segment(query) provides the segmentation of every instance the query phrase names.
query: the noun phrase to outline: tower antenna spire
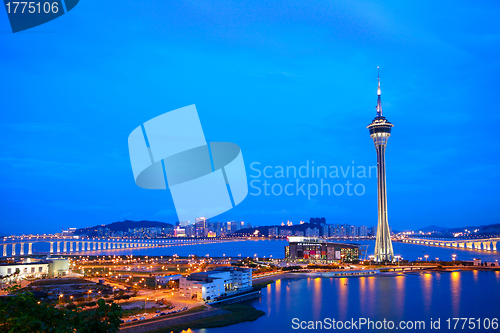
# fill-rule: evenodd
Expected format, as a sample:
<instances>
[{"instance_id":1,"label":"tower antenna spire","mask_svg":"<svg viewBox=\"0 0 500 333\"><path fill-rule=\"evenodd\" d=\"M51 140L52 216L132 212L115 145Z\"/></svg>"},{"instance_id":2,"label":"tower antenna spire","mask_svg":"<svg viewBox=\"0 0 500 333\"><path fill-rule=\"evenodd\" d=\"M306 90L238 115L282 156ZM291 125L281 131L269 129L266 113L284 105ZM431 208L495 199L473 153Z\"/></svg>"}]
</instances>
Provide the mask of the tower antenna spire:
<instances>
[{"instance_id":1,"label":"tower antenna spire","mask_svg":"<svg viewBox=\"0 0 500 333\"><path fill-rule=\"evenodd\" d=\"M377 109L377 117L381 117L382 115L382 111L381 94L380 81L379 70L379 66L377 66L378 74L378 84L377 93L378 97L376 109Z\"/></svg>"}]
</instances>

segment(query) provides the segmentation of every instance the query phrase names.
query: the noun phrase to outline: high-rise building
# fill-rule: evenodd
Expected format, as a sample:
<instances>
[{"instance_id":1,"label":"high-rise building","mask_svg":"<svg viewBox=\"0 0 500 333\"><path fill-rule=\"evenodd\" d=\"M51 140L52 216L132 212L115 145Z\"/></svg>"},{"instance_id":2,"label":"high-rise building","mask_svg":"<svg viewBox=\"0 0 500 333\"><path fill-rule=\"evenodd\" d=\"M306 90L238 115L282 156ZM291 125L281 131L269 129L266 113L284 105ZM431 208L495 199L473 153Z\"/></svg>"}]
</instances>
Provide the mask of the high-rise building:
<instances>
[{"instance_id":1,"label":"high-rise building","mask_svg":"<svg viewBox=\"0 0 500 333\"><path fill-rule=\"evenodd\" d=\"M292 230L286 229L281 229L280 232L280 236L284 237L287 236L292 236Z\"/></svg>"},{"instance_id":2,"label":"high-rise building","mask_svg":"<svg viewBox=\"0 0 500 333\"><path fill-rule=\"evenodd\" d=\"M376 109L377 113L371 124L366 127L369 129L370 135L374 142L377 155L378 208L378 220L375 249L375 261L379 262L386 261L393 261L394 255L389 226L388 222L387 209L386 179L385 158L385 154L387 142L390 136L393 125L383 116L382 109L381 98L380 79L378 75L378 86L377 93L378 97Z\"/></svg>"},{"instance_id":3,"label":"high-rise building","mask_svg":"<svg viewBox=\"0 0 500 333\"><path fill-rule=\"evenodd\" d=\"M366 226L361 226L359 227L358 236L361 237L368 237L368 230Z\"/></svg>"},{"instance_id":4,"label":"high-rise building","mask_svg":"<svg viewBox=\"0 0 500 333\"><path fill-rule=\"evenodd\" d=\"M305 231L305 237L319 237L319 229L315 227L316 228L307 228Z\"/></svg>"},{"instance_id":5,"label":"high-rise building","mask_svg":"<svg viewBox=\"0 0 500 333\"><path fill-rule=\"evenodd\" d=\"M329 237L339 237L339 225L337 224L333 224L335 225L329 225Z\"/></svg>"},{"instance_id":6,"label":"high-rise building","mask_svg":"<svg viewBox=\"0 0 500 333\"><path fill-rule=\"evenodd\" d=\"M322 226L322 235L324 238L328 238L330 236L329 233L329 228L330 226L325 224L325 225Z\"/></svg>"},{"instance_id":7,"label":"high-rise building","mask_svg":"<svg viewBox=\"0 0 500 333\"><path fill-rule=\"evenodd\" d=\"M268 236L270 237L274 237L278 236L278 227L269 227L268 232Z\"/></svg>"}]
</instances>

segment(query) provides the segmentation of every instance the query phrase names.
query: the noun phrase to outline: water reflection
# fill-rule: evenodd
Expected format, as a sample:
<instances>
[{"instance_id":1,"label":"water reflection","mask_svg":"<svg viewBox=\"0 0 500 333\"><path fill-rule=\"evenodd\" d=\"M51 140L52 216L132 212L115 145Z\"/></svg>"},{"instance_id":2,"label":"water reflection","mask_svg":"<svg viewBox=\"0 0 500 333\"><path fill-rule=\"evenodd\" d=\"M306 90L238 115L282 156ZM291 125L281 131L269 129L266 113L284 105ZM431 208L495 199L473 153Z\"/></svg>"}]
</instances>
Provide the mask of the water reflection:
<instances>
[{"instance_id":1,"label":"water reflection","mask_svg":"<svg viewBox=\"0 0 500 333\"><path fill-rule=\"evenodd\" d=\"M367 278L365 277L360 277L359 280L359 299L360 311L361 313L365 313L366 311L366 303L364 298L366 297L366 283Z\"/></svg>"},{"instance_id":2,"label":"water reflection","mask_svg":"<svg viewBox=\"0 0 500 333\"><path fill-rule=\"evenodd\" d=\"M338 299L337 303L338 307L338 315L339 319L344 320L346 319L349 302L348 301L348 287L347 283L348 279L346 278L339 278L337 283L338 289Z\"/></svg>"},{"instance_id":3,"label":"water reflection","mask_svg":"<svg viewBox=\"0 0 500 333\"><path fill-rule=\"evenodd\" d=\"M396 306L399 310L400 313L404 313L405 301L405 276L400 275L395 278L396 280L396 286L394 294Z\"/></svg>"},{"instance_id":4,"label":"water reflection","mask_svg":"<svg viewBox=\"0 0 500 333\"><path fill-rule=\"evenodd\" d=\"M279 312L281 303L281 293L282 283L281 279L277 279L275 283L275 293L274 297L276 305L275 303L275 306L276 312Z\"/></svg>"},{"instance_id":5,"label":"water reflection","mask_svg":"<svg viewBox=\"0 0 500 333\"><path fill-rule=\"evenodd\" d=\"M451 296L451 303L454 317L458 317L460 308L461 286L461 273L459 272L452 272L450 278L451 282L450 286Z\"/></svg>"},{"instance_id":6,"label":"water reflection","mask_svg":"<svg viewBox=\"0 0 500 333\"><path fill-rule=\"evenodd\" d=\"M423 304L425 313L430 315L431 313L432 296L433 286L434 275L429 273L425 274L424 274L420 277L421 281L421 285Z\"/></svg>"},{"instance_id":7,"label":"water reflection","mask_svg":"<svg viewBox=\"0 0 500 333\"><path fill-rule=\"evenodd\" d=\"M290 286L287 282L288 281L283 281L286 283L285 288L285 298L286 310L289 311L290 311L291 307L293 306L292 301L291 287Z\"/></svg>"},{"instance_id":8,"label":"water reflection","mask_svg":"<svg viewBox=\"0 0 500 333\"><path fill-rule=\"evenodd\" d=\"M267 310L266 312L268 316L271 314L273 299L275 297L267 297L266 300ZM269 295L273 295L273 286L270 284L268 284L266 288L267 294ZM260 301L262 301L262 298L260 298Z\"/></svg>"},{"instance_id":9,"label":"water reflection","mask_svg":"<svg viewBox=\"0 0 500 333\"><path fill-rule=\"evenodd\" d=\"M313 296L313 303L314 313L318 315L318 317L321 312L322 304L322 295L323 297L321 290L322 290L321 285L322 287L322 278L318 278L320 277L314 279ZM319 320L321 318L314 318Z\"/></svg>"},{"instance_id":10,"label":"water reflection","mask_svg":"<svg viewBox=\"0 0 500 333\"><path fill-rule=\"evenodd\" d=\"M367 303L367 306L369 310L368 314L372 314L375 307L375 303L376 299L375 295L375 291L376 285L375 287L376 282L376 278L374 277L369 277L367 278L368 284L368 292L366 295L364 302Z\"/></svg>"}]
</instances>

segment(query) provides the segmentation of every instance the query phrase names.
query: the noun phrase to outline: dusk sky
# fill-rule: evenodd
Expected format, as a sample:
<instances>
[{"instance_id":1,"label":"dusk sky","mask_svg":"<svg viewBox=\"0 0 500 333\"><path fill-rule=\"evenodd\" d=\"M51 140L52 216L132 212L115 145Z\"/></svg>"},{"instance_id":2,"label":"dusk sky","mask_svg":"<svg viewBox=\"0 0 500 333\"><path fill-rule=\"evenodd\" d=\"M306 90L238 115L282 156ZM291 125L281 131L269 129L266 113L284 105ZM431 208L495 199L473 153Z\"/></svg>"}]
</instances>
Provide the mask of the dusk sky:
<instances>
[{"instance_id":1,"label":"dusk sky","mask_svg":"<svg viewBox=\"0 0 500 333\"><path fill-rule=\"evenodd\" d=\"M389 224L395 231L430 226L454 227L499 223L499 193L500 49L499 1L468 2L464 1L283 1L108 1L82 0L71 12L39 27L12 34L6 12L0 9L0 141L1 234L52 233L68 227L85 227L127 219L177 222L177 216L169 190L145 190L135 185L128 152L127 137L135 127L160 114L195 103L207 141L227 141L240 145L249 182L255 179L262 181L249 166L256 161L263 167L313 165L366 168L376 165L376 152L366 127L375 116L377 69L380 65L383 113L394 126L386 153ZM242 203L211 221L241 220L258 226L325 216L327 222L374 226L377 221L377 182L373 173L371 178L324 178L330 184L363 184L364 195L294 195L258 195L253 188ZM269 184L296 184L296 178L280 179L268 178ZM318 179L297 178L301 184L319 183Z\"/></svg>"}]
</instances>

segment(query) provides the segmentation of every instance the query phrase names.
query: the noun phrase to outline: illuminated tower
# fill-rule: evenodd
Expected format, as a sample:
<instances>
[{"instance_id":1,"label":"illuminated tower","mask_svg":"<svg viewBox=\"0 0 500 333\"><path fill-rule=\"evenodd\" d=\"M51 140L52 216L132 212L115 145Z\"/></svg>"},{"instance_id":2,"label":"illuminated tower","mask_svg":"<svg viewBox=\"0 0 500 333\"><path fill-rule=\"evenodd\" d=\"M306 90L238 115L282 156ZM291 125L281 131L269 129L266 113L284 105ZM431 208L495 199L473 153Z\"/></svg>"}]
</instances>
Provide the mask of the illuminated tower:
<instances>
[{"instance_id":1,"label":"illuminated tower","mask_svg":"<svg viewBox=\"0 0 500 333\"><path fill-rule=\"evenodd\" d=\"M387 213L386 175L385 166L385 152L388 139L390 135L393 124L388 121L382 114L381 94L380 85L380 79L378 75L378 88L377 92L378 98L376 109L377 109L377 115L367 127L374 142L377 155L377 172L378 194L378 223L376 236L375 253L375 261L379 262L388 261L393 261L394 257L394 253L391 239Z\"/></svg>"}]
</instances>

